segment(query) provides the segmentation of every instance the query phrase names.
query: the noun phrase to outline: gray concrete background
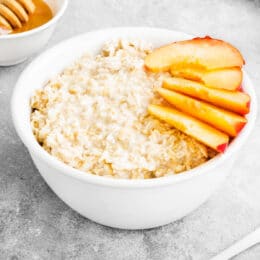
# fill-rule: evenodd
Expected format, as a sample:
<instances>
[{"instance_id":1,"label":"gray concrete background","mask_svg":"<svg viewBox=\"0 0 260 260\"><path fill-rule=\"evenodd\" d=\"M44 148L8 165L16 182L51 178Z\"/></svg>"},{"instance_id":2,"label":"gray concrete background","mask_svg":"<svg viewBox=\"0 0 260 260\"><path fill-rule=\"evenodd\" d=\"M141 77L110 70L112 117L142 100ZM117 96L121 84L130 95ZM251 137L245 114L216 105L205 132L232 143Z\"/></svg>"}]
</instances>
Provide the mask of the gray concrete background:
<instances>
[{"instance_id":1,"label":"gray concrete background","mask_svg":"<svg viewBox=\"0 0 260 260\"><path fill-rule=\"evenodd\" d=\"M179 221L160 228L143 231L122 231L101 226L82 217L65 205L47 186L35 168L25 148L17 136L12 125L9 105L13 87L20 73L31 60L17 66L0 69L0 259L109 259L141 259L161 260L172 259L208 259L260 225L260 162L259 158L260 148L260 121L259 116L254 133L241 152L230 177L222 187L212 196L210 200L193 213ZM76 34L109 26L155 26L179 30L199 36L208 35L229 41L237 46L243 53L247 62L246 68L251 76L259 98L260 92L260 33L260 1L232 0L205 0L197 1L181 0L152 0L148 1L140 0L135 1L125 0L73 0L47 47ZM260 246L258 245L238 256L235 260L260 259Z\"/></svg>"}]
</instances>

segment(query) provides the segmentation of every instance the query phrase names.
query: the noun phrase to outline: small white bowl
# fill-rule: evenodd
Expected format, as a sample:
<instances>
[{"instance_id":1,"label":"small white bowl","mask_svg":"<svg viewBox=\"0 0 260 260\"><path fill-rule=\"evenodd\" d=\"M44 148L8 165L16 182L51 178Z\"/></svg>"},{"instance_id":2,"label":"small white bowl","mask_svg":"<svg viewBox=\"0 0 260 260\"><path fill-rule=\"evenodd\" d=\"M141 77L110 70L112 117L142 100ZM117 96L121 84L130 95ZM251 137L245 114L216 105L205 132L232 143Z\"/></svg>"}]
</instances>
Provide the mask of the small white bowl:
<instances>
[{"instance_id":1,"label":"small white bowl","mask_svg":"<svg viewBox=\"0 0 260 260\"><path fill-rule=\"evenodd\" d=\"M46 81L61 71L86 51L96 53L105 41L112 39L124 38L129 39L143 39L157 46L174 41L192 38L192 36L179 32L153 28L131 28L116 28L87 33L62 42L44 53L34 60L24 71L20 77L15 88L12 99L12 111L13 121L18 134L29 151L36 166L45 180L55 193L67 204L82 215L94 221L108 226L127 229L139 229L150 228L163 225L182 218L205 202L227 176L238 153L248 137L254 126L257 110L256 97L253 85L245 72L244 76L243 87L251 97L251 110L247 116L248 122L239 135L230 145L224 154L220 155L198 167L184 173L168 177L144 180L131 180L113 179L97 176L74 169L59 161L44 150L35 139L30 126L30 109L29 100L34 90L42 87Z\"/></svg>"},{"instance_id":2,"label":"small white bowl","mask_svg":"<svg viewBox=\"0 0 260 260\"><path fill-rule=\"evenodd\" d=\"M22 62L38 51L47 43L51 36L55 28L57 23L64 13L66 9L68 4L68 0L43 0L48 4L52 11L54 15L52 19L43 25L31 30L24 32L15 34L5 35L0 35L0 66L8 66L17 64Z\"/></svg>"}]
</instances>

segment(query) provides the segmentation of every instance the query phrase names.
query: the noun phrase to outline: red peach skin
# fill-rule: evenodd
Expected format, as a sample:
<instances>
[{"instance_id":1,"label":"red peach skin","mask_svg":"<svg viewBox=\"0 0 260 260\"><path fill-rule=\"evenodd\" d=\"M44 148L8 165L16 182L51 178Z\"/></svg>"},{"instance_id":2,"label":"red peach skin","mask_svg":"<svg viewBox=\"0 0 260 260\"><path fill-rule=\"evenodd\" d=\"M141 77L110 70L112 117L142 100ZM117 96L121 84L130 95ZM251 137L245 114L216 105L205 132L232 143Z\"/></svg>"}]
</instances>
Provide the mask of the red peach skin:
<instances>
[{"instance_id":1,"label":"red peach skin","mask_svg":"<svg viewBox=\"0 0 260 260\"><path fill-rule=\"evenodd\" d=\"M203 38L194 38L194 39L176 42L156 49L150 54L145 58L145 67L152 72L169 71L172 67L176 68L189 67L201 68L207 70L212 70L233 67L242 67L244 63L243 57L242 56L238 49L233 46L232 45L221 40L213 39L209 37Z\"/></svg>"},{"instance_id":2,"label":"red peach skin","mask_svg":"<svg viewBox=\"0 0 260 260\"><path fill-rule=\"evenodd\" d=\"M148 108L148 112L152 115L166 122L172 126L176 128L206 145L219 152L223 153L228 145L229 139L228 135L192 117L173 108L166 107L157 105L150 105Z\"/></svg>"},{"instance_id":3,"label":"red peach skin","mask_svg":"<svg viewBox=\"0 0 260 260\"><path fill-rule=\"evenodd\" d=\"M219 89L215 89L209 88L200 83L180 78L170 77L166 77L163 82L163 88L166 88L170 90L173 90L186 95L203 100L212 104L234 112L238 113L242 115L249 113L250 98L248 94L238 91L231 91Z\"/></svg>"},{"instance_id":4,"label":"red peach skin","mask_svg":"<svg viewBox=\"0 0 260 260\"><path fill-rule=\"evenodd\" d=\"M177 109L207 123L216 128L226 133L230 136L235 137L245 125L247 121L244 117L217 107L207 103L203 102L173 91L166 89L162 88L158 90L159 94Z\"/></svg>"}]
</instances>

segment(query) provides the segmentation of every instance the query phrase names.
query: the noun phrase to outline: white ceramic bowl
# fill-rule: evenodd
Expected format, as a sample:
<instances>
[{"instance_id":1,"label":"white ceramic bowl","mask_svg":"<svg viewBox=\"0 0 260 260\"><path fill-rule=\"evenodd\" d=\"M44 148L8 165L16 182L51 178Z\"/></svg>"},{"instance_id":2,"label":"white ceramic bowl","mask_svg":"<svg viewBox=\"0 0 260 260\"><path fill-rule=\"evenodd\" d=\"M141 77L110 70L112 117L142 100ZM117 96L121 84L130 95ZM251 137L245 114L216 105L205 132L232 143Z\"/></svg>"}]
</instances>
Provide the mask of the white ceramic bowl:
<instances>
[{"instance_id":1,"label":"white ceramic bowl","mask_svg":"<svg viewBox=\"0 0 260 260\"><path fill-rule=\"evenodd\" d=\"M29 99L35 89L41 88L46 81L70 64L84 52L97 52L106 40L119 38L138 39L143 39L157 46L178 40L192 38L188 35L180 32L161 29L147 28L114 28L101 31L87 33L62 42L44 53L34 60L25 70L20 77L15 88L12 99L12 109L13 121L18 134L28 149L37 168L45 180L55 193L68 205L82 215L94 221L108 226L127 229L138 229L151 228L169 223L183 217L198 207L209 198L209 197L227 176L240 149L247 139L254 125L256 116L256 96L251 82L246 73L244 75L243 88L251 95L251 112L247 115L248 123L239 135L232 143L223 155L219 155L206 163L190 171L177 175L155 179L143 180L120 180L97 176L71 168L50 155L38 144L33 135L30 125L30 114Z\"/></svg>"},{"instance_id":2,"label":"white ceramic bowl","mask_svg":"<svg viewBox=\"0 0 260 260\"><path fill-rule=\"evenodd\" d=\"M47 43L53 32L55 28L57 23L64 13L68 4L68 0L44 0L49 6L53 12L54 16L50 21L41 26L26 32L18 33L17 34L3 35L0 36L0 66L8 66L17 64L22 62L32 55L38 51Z\"/></svg>"}]
</instances>

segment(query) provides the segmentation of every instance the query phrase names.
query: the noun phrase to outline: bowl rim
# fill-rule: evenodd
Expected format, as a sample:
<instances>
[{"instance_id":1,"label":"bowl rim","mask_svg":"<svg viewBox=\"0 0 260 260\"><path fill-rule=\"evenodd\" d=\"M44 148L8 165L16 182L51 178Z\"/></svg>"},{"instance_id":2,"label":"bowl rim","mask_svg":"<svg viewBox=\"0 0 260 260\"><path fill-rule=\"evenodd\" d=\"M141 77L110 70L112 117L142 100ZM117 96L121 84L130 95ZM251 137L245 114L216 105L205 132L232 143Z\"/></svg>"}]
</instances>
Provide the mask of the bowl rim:
<instances>
[{"instance_id":1,"label":"bowl rim","mask_svg":"<svg viewBox=\"0 0 260 260\"><path fill-rule=\"evenodd\" d=\"M63 15L66 10L68 6L69 0L63 0L62 6L61 7L55 15L47 22L43 24L42 25L28 31L12 34L0 35L0 40L2 40L6 39L6 40L26 37L39 32L46 29L57 22Z\"/></svg>"},{"instance_id":2,"label":"bowl rim","mask_svg":"<svg viewBox=\"0 0 260 260\"><path fill-rule=\"evenodd\" d=\"M248 122L236 138L232 142L223 154L219 154L214 158L193 169L174 175L150 179L116 179L103 176L99 176L76 169L60 161L42 148L34 137L32 140L27 136L34 134L25 132L21 126L22 123L17 119L19 116L19 110L15 104L19 102L22 91L18 91L22 84L24 76L30 73L30 66L37 66L37 63L44 57L53 52L65 43L85 36L91 33L100 33L112 31L131 30L151 30L160 32L162 30L167 31L170 33L183 33L180 31L168 30L163 28L149 27L115 27L110 28L84 33L62 41L45 51L32 61L24 70L17 81L12 95L11 104L12 120L17 133L29 151L33 159L39 159L49 167L58 170L59 173L77 179L81 181L103 186L118 188L140 188L159 187L169 185L187 180L204 175L209 173L210 170L217 167L225 162L226 160L231 159L233 154L240 149L252 131L255 123L257 112L257 102L256 95L253 84L248 75L243 68L245 86L246 92L250 94L251 99L250 106L250 112L247 114Z\"/></svg>"}]
</instances>

